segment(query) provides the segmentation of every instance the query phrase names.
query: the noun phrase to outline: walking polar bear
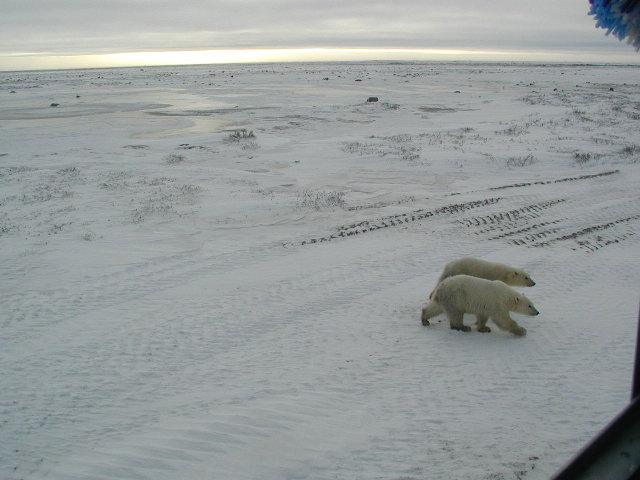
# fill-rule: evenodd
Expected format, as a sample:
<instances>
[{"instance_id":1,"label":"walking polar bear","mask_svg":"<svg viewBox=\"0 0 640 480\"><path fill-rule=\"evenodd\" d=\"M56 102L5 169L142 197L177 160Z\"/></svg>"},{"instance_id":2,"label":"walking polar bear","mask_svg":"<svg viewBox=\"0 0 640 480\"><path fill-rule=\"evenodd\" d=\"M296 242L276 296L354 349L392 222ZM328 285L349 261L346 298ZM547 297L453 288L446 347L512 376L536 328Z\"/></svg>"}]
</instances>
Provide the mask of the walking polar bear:
<instances>
[{"instance_id":1,"label":"walking polar bear","mask_svg":"<svg viewBox=\"0 0 640 480\"><path fill-rule=\"evenodd\" d=\"M457 275L469 275L490 280L499 280L508 285L515 286L534 286L535 284L530 275L521 269L497 262L493 262L471 257L465 257L449 262L445 267L438 281L439 282L449 277Z\"/></svg>"},{"instance_id":2,"label":"walking polar bear","mask_svg":"<svg viewBox=\"0 0 640 480\"><path fill-rule=\"evenodd\" d=\"M449 262L445 267L438 281L438 284L447 278L457 275L468 275L489 280L498 280L508 285L515 286L533 286L536 284L528 273L521 269L497 262L493 262L471 257L465 257ZM431 302L422 310L422 324L426 326L430 325L429 319L443 313L442 308L437 303Z\"/></svg>"},{"instance_id":3,"label":"walking polar bear","mask_svg":"<svg viewBox=\"0 0 640 480\"><path fill-rule=\"evenodd\" d=\"M477 315L477 328L479 332L489 332L490 328L485 325L490 317L499 328L519 336L526 335L526 329L517 324L509 315L510 311L532 316L539 315L538 311L530 300L524 295L518 292L499 280L488 280L467 275L457 275L445 279L439 283L431 295L431 302L435 303L443 309L449 320L451 328L467 332L472 329L463 324L463 313L471 313Z\"/></svg>"}]
</instances>

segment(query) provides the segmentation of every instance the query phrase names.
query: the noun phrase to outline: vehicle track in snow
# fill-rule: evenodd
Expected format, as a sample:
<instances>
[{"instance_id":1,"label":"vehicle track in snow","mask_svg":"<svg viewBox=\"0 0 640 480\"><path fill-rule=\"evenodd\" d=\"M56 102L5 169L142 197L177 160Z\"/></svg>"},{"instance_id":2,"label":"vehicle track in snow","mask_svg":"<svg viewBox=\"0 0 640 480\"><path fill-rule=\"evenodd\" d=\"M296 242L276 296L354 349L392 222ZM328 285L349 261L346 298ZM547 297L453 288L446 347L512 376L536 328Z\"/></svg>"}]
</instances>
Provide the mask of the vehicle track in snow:
<instances>
[{"instance_id":1,"label":"vehicle track in snow","mask_svg":"<svg viewBox=\"0 0 640 480\"><path fill-rule=\"evenodd\" d=\"M425 221L435 216L454 216L460 213L498 203L506 197L490 197L458 203L453 203L432 209L417 209L402 213L364 220L337 227L335 232L331 234L302 240L301 245L322 243L377 231L381 229L395 227L417 222ZM565 201L565 198L556 198L497 213L466 218L458 221L468 227L478 227L487 226L478 233L486 233L497 230L506 232L491 238L495 239L513 235L510 231L511 226L519 226L531 219L543 216L545 210ZM488 191L512 189L524 189L531 187L555 185L561 183L586 181L619 174L619 169L600 173L530 182L493 187L483 190L468 192L464 195L483 193ZM521 227L522 232L538 228L530 225ZM555 220L548 222L544 222L537 227L560 221ZM540 235L547 235L553 231L540 232ZM514 244L521 244L518 240L514 240ZM460 193L452 195L463 195Z\"/></svg>"},{"instance_id":2,"label":"vehicle track in snow","mask_svg":"<svg viewBox=\"0 0 640 480\"><path fill-rule=\"evenodd\" d=\"M608 183L600 185L596 183L589 189L584 191L567 189L562 193L571 195L534 204L512 210L498 210L492 214L463 218L460 222L469 232L492 241L504 241L513 245L539 248L557 244L564 245L570 249L594 252L608 246L623 242L637 234L640 229L640 196L634 194L630 186L622 187L625 194L613 201L608 198L606 191L610 187Z\"/></svg>"}]
</instances>

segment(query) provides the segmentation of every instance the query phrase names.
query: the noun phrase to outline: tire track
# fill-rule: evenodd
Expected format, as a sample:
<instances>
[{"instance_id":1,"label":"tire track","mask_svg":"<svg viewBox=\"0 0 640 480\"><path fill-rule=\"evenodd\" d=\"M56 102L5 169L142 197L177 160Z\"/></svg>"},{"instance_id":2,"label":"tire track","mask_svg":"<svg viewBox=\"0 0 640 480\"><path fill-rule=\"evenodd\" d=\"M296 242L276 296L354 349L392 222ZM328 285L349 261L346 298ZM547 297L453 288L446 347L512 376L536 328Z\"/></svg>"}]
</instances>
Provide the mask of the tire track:
<instances>
[{"instance_id":1,"label":"tire track","mask_svg":"<svg viewBox=\"0 0 640 480\"><path fill-rule=\"evenodd\" d=\"M503 238L510 237L524 233L529 232L533 230L539 229L560 223L565 219L558 219L534 224L527 227L521 228L516 230L508 231L497 236L489 237L489 240L498 240ZM554 232L559 229L552 229L547 232ZM485 231L481 233L486 233Z\"/></svg>"},{"instance_id":2,"label":"tire track","mask_svg":"<svg viewBox=\"0 0 640 480\"><path fill-rule=\"evenodd\" d=\"M611 244L618 243L635 234L635 232L613 233L612 237L608 238L598 235L591 235L597 232L613 229L619 225L630 223L636 220L640 219L640 214L638 214L604 223L590 226L567 234L544 241L532 243L526 246L539 247L543 247L551 245L555 243L569 240L577 240L576 242L580 247L592 252ZM593 237L591 239L581 240L576 239L585 236Z\"/></svg>"},{"instance_id":3,"label":"tire track","mask_svg":"<svg viewBox=\"0 0 640 480\"><path fill-rule=\"evenodd\" d=\"M480 227L479 233L490 233L496 230L508 230L511 228L517 228L520 223L526 223L530 220L542 216L546 210L568 200L564 198L556 199L529 205L508 211L482 216L470 217L457 222L467 227Z\"/></svg>"},{"instance_id":4,"label":"tire track","mask_svg":"<svg viewBox=\"0 0 640 480\"><path fill-rule=\"evenodd\" d=\"M496 197L446 205L432 210L420 209L405 213L386 216L376 219L363 221L337 227L337 232L328 236L322 237L316 237L306 240L301 241L298 245L314 244L328 242L339 239L376 231L382 229L421 221L431 217L453 215L477 208L483 207L497 203L503 199L502 197Z\"/></svg>"},{"instance_id":5,"label":"tire track","mask_svg":"<svg viewBox=\"0 0 640 480\"><path fill-rule=\"evenodd\" d=\"M618 185L620 195L613 200L607 193L611 187L609 183L596 184L587 191L583 188L563 189L565 194L562 198L547 200L511 210L500 210L489 214L460 219L458 223L474 234L482 236L491 241L502 240L512 245L533 248L538 248L556 245L564 245L574 250L582 250L589 253L626 241L638 232L638 221L640 217L640 199L631 185ZM576 177L581 179L599 177L603 174ZM537 196L544 195L541 191Z\"/></svg>"},{"instance_id":6,"label":"tire track","mask_svg":"<svg viewBox=\"0 0 640 480\"><path fill-rule=\"evenodd\" d=\"M480 200L473 200L461 203L446 205L433 210L419 209L403 213L386 216L370 220L365 220L337 227L335 232L329 235L313 237L295 244L304 245L322 243L372 232L382 229L418 222L437 215L454 214L477 208L483 207L500 202L506 197L490 197ZM501 213L499 218L491 215L467 220L471 222L498 223L505 219L516 222L522 216L538 217L542 211L566 200L567 199L557 199L531 205L510 211ZM571 182L577 182L615 175L621 172L618 170L612 170L598 173L540 181L506 185L466 193L474 193L544 185L550 185ZM460 193L455 193L450 196L460 195ZM361 209L365 207L357 207Z\"/></svg>"},{"instance_id":7,"label":"tire track","mask_svg":"<svg viewBox=\"0 0 640 480\"><path fill-rule=\"evenodd\" d=\"M561 178L542 181L520 183L494 187L489 188L489 190L501 190L505 189L526 187L530 186L539 185L546 185L578 181L613 175L620 173L620 169L593 174L584 175L572 177L565 177Z\"/></svg>"}]
</instances>

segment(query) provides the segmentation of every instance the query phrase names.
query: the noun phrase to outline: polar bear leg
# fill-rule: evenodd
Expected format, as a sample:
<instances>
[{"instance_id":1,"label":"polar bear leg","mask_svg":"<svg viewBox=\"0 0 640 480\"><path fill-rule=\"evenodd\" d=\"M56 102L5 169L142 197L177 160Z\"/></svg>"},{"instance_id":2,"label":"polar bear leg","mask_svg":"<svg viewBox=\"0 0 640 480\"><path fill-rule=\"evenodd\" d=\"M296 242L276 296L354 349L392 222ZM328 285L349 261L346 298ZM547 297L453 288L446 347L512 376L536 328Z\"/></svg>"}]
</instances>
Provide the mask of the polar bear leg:
<instances>
[{"instance_id":1,"label":"polar bear leg","mask_svg":"<svg viewBox=\"0 0 640 480\"><path fill-rule=\"evenodd\" d=\"M445 309L445 313L446 313L450 323L450 328L456 330L460 330L466 332L470 332L471 328L463 324L463 320L464 312L459 311L454 309Z\"/></svg>"},{"instance_id":2,"label":"polar bear leg","mask_svg":"<svg viewBox=\"0 0 640 480\"><path fill-rule=\"evenodd\" d=\"M429 319L443 312L442 308L438 304L434 302L430 302L427 306L423 308L422 313L422 325L426 326L430 325Z\"/></svg>"},{"instance_id":3,"label":"polar bear leg","mask_svg":"<svg viewBox=\"0 0 640 480\"><path fill-rule=\"evenodd\" d=\"M522 336L526 335L526 329L520 326L505 312L496 315L492 317L492 319L496 325L502 329L510 332L515 335Z\"/></svg>"},{"instance_id":4,"label":"polar bear leg","mask_svg":"<svg viewBox=\"0 0 640 480\"><path fill-rule=\"evenodd\" d=\"M485 333L492 332L490 328L486 326L486 324L488 320L488 316L482 314L478 314L476 315L477 319L477 331L480 332Z\"/></svg>"}]
</instances>

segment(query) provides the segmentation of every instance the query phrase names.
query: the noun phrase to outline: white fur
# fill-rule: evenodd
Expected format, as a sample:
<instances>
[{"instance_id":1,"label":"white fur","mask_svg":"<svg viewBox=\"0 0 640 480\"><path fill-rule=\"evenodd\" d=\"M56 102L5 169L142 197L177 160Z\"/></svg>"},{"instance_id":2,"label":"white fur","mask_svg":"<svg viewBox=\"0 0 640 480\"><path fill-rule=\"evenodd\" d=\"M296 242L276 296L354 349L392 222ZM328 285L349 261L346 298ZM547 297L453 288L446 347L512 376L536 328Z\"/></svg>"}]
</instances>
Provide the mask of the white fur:
<instances>
[{"instance_id":1,"label":"white fur","mask_svg":"<svg viewBox=\"0 0 640 480\"><path fill-rule=\"evenodd\" d=\"M457 275L468 275L489 280L499 280L508 285L517 286L534 286L535 284L530 275L524 270L501 263L488 261L472 257L465 257L449 262L445 267L437 283L439 283L447 278ZM431 301L422 311L422 321L423 325L429 325L429 319L443 313L442 309Z\"/></svg>"},{"instance_id":2,"label":"white fur","mask_svg":"<svg viewBox=\"0 0 640 480\"><path fill-rule=\"evenodd\" d=\"M508 285L517 286L532 286L536 284L524 270L501 263L488 261L482 259L471 257L465 257L449 262L445 267L440 277L438 283L449 277L457 275L469 275L490 280L500 280Z\"/></svg>"},{"instance_id":3,"label":"white fur","mask_svg":"<svg viewBox=\"0 0 640 480\"><path fill-rule=\"evenodd\" d=\"M488 280L467 275L457 275L445 279L437 286L431 297L432 303L436 303L447 315L451 328L466 331L471 329L463 324L463 313L476 314L478 331L485 332L491 331L485 324L490 317L499 328L517 335L526 335L526 330L518 325L509 315L509 311L533 316L539 313L531 301L524 295L518 292L499 280Z\"/></svg>"}]
</instances>

